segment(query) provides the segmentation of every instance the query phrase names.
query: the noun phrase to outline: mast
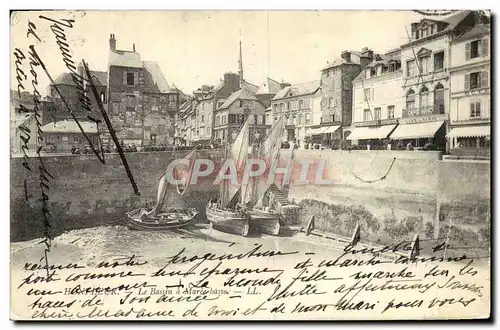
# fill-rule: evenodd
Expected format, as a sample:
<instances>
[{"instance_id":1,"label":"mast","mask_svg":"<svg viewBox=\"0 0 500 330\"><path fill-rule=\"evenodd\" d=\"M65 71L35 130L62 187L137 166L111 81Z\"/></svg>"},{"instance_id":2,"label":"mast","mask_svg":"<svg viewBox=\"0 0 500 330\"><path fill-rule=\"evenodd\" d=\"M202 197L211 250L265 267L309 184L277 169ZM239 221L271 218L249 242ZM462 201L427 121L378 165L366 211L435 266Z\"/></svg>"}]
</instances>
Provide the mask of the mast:
<instances>
[{"instance_id":1,"label":"mast","mask_svg":"<svg viewBox=\"0 0 500 330\"><path fill-rule=\"evenodd\" d=\"M240 34L239 49L239 53L238 68L238 72L240 79L240 86L242 86L244 80L243 71L242 52L241 32L241 28L240 30Z\"/></svg>"}]
</instances>

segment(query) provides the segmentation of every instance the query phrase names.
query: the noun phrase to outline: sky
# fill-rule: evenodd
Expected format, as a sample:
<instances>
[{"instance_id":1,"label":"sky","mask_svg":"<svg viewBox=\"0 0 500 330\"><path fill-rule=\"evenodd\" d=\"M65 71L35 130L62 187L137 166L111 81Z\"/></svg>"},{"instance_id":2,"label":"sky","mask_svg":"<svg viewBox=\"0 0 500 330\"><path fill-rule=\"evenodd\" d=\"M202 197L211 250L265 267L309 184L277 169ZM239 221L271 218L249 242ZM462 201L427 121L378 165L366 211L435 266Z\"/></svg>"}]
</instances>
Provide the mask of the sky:
<instances>
[{"instance_id":1,"label":"sky","mask_svg":"<svg viewBox=\"0 0 500 330\"><path fill-rule=\"evenodd\" d=\"M63 72L68 72L64 65L63 58L50 27L52 23L38 17L42 15L55 20L74 19L73 27L64 30L73 58L78 61L82 59L88 62L91 70L107 71L110 33L116 34L117 49L132 50L133 44L143 60L158 62L169 84L173 83L187 95L202 85L217 85L225 72L238 72L239 40L242 44L244 76L247 81L259 85L265 82L266 77L295 84L319 79L321 68L338 57L343 50L359 50L365 46L380 54L408 42L406 29L410 30L410 24L421 19L421 15L411 11L185 11L77 11L28 12L15 12L11 18L11 68L15 68L13 52L16 47L22 50L26 55L29 45L34 44L53 79ZM29 22L35 23L37 34L42 41L38 42L33 37L27 38L26 34ZM44 95L50 80L39 71L39 90ZM16 89L15 71L11 69L11 88ZM29 68L28 60L24 60L23 68Z\"/></svg>"}]
</instances>

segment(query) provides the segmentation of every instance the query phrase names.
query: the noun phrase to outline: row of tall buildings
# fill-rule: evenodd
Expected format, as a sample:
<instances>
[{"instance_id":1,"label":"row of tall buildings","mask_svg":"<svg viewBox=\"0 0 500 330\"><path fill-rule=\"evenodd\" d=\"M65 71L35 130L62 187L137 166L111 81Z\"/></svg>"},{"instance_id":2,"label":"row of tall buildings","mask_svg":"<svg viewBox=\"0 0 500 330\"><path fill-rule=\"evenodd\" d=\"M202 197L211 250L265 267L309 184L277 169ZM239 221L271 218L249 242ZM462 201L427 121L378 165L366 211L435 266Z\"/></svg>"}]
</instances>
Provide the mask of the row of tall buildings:
<instances>
[{"instance_id":1,"label":"row of tall buildings","mask_svg":"<svg viewBox=\"0 0 500 330\"><path fill-rule=\"evenodd\" d=\"M117 49L115 34L111 34L109 40L109 59L107 71L92 71L91 75L101 102L110 118L119 140L124 145L185 145L208 144L218 141L231 142L247 116L251 116L251 139L256 140L264 136L281 115L286 119L285 139L303 146L315 143L338 147L357 145L374 147L386 143L421 147L430 142L435 148L448 151L461 149L488 150L490 138L490 18L478 11L462 11L443 19L427 17L411 24L411 31L407 31L408 42L384 53L378 53L367 47L357 50L345 50L321 69L318 80L292 84L270 78L258 84L249 83L244 77L242 49L240 41L238 73L224 73L219 82L213 85L203 85L188 96L168 82L157 63L143 60L133 44L130 50ZM55 80L42 104L43 130L46 142L57 151L66 151L73 146L82 148L87 142L63 103L62 96L83 123L90 113L82 105L80 91L72 73L63 73ZM100 129L102 143L113 144L105 126L85 122L85 131L94 138ZM83 93L88 96L92 116L99 118L100 112L90 87L85 83ZM16 130L21 122L35 123L29 114L14 115ZM81 64L77 72L85 77Z\"/></svg>"},{"instance_id":2,"label":"row of tall buildings","mask_svg":"<svg viewBox=\"0 0 500 330\"><path fill-rule=\"evenodd\" d=\"M357 50L345 50L340 56L323 67L318 80L296 84L283 83L269 78L259 86L245 80L240 46L239 73L225 73L218 86L201 86L181 107L176 117L175 143L189 145L214 141L231 141L247 114L252 116L253 139L263 136L282 114L286 120L285 140L298 142L300 146L311 143L320 143L330 146L366 145L377 146L388 142L405 146L409 143L416 148L431 143L434 148L442 150L465 149L489 149L490 134L490 19L479 11L462 11L443 19L427 17L411 24L411 31L407 31L408 42L384 53L377 53L367 47Z\"/></svg>"}]
</instances>

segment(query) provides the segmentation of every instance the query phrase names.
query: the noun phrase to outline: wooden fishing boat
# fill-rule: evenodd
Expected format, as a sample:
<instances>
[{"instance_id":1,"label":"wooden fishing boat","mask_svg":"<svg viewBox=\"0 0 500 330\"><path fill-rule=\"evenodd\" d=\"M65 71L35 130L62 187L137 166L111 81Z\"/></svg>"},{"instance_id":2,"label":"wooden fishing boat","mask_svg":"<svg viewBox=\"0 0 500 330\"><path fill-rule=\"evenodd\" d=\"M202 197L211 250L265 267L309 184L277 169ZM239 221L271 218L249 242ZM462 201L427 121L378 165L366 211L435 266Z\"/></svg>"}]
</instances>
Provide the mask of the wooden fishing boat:
<instances>
[{"instance_id":1,"label":"wooden fishing boat","mask_svg":"<svg viewBox=\"0 0 500 330\"><path fill-rule=\"evenodd\" d=\"M198 213L195 209L179 209L167 208L164 212L160 213L155 216L149 216L152 210L148 209L140 208L127 213L129 220L127 224L127 227L132 230L158 231L159 230L174 229L183 227L192 223Z\"/></svg>"},{"instance_id":2,"label":"wooden fishing boat","mask_svg":"<svg viewBox=\"0 0 500 330\"><path fill-rule=\"evenodd\" d=\"M209 203L206 208L206 215L208 220L211 224L214 229L224 232L242 236L248 236L250 225L249 227L248 215L243 212L236 212L231 209L223 209L218 207L217 203Z\"/></svg>"},{"instance_id":3,"label":"wooden fishing boat","mask_svg":"<svg viewBox=\"0 0 500 330\"><path fill-rule=\"evenodd\" d=\"M269 193L269 190L272 184L268 182L268 177L262 177L252 178L246 190L247 199L246 197L247 212L250 218L250 230L272 235L279 235L281 224L280 226L281 215ZM263 141L258 145L253 148L253 156L265 160L268 165L279 159L282 138L285 127L285 119L281 117Z\"/></svg>"},{"instance_id":4,"label":"wooden fishing boat","mask_svg":"<svg viewBox=\"0 0 500 330\"><path fill-rule=\"evenodd\" d=\"M180 228L188 225L192 223L198 213L194 208L166 208L165 210L161 209L165 202L169 185L166 171L159 180L156 205L152 208L138 208L127 213L127 227L132 230L166 230ZM182 195L187 189L192 169L192 165L194 161L196 149L194 150L185 157L189 160L190 165L182 170L174 170L178 177L177 180L182 186L181 188L177 187L177 192ZM171 159L174 159L175 149L172 153Z\"/></svg>"},{"instance_id":5,"label":"wooden fishing boat","mask_svg":"<svg viewBox=\"0 0 500 330\"><path fill-rule=\"evenodd\" d=\"M219 196L215 201L211 200L206 207L206 212L207 218L214 229L224 232L243 236L247 236L249 232L249 217L240 206L243 204L237 202L239 193L241 193L241 184L232 185L226 180L221 183L219 190ZM226 155L225 160L233 159L235 163L237 172L240 173L244 167L248 156L249 138L249 118L248 116L232 144L226 146Z\"/></svg>"}]
</instances>

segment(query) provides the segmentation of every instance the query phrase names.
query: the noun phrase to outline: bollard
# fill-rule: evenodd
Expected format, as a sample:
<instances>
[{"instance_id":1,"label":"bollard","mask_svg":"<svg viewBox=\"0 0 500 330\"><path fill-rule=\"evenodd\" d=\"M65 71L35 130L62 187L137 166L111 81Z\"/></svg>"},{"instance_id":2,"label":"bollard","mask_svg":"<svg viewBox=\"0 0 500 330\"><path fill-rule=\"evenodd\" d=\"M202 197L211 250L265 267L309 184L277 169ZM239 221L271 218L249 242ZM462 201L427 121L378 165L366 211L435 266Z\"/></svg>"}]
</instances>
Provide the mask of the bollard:
<instances>
[{"instance_id":1,"label":"bollard","mask_svg":"<svg viewBox=\"0 0 500 330\"><path fill-rule=\"evenodd\" d=\"M315 215L313 215L309 221L307 226L306 229L306 234L307 236L311 234L312 230L314 230L315 226L314 227Z\"/></svg>"},{"instance_id":2,"label":"bollard","mask_svg":"<svg viewBox=\"0 0 500 330\"><path fill-rule=\"evenodd\" d=\"M360 226L361 225L357 224L351 239L350 245L353 246L354 246L359 242L360 238Z\"/></svg>"},{"instance_id":3,"label":"bollard","mask_svg":"<svg viewBox=\"0 0 500 330\"><path fill-rule=\"evenodd\" d=\"M409 258L412 259L420 255L419 236L420 235L416 234L413 240L411 248L411 251L409 251Z\"/></svg>"}]
</instances>

